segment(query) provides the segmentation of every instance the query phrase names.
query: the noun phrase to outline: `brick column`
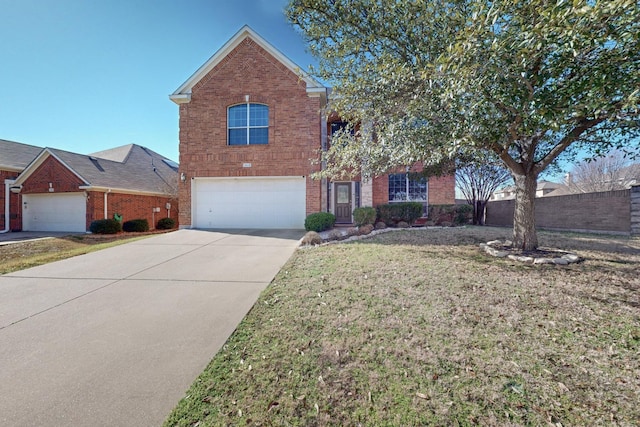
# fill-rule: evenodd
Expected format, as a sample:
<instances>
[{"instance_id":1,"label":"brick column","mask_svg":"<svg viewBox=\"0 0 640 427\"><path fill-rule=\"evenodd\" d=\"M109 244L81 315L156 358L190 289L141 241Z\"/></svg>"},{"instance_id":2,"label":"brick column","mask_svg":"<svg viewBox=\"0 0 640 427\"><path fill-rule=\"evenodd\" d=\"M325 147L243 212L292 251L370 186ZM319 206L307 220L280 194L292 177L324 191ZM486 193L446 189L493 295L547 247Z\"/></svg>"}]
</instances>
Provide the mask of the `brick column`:
<instances>
[{"instance_id":1,"label":"brick column","mask_svg":"<svg viewBox=\"0 0 640 427\"><path fill-rule=\"evenodd\" d=\"M372 179L368 179L361 182L361 207L373 207L373 190Z\"/></svg>"},{"instance_id":2,"label":"brick column","mask_svg":"<svg viewBox=\"0 0 640 427\"><path fill-rule=\"evenodd\" d=\"M640 185L636 185L631 187L630 192L630 198L631 220L631 231L630 229L632 235L640 235Z\"/></svg>"}]
</instances>

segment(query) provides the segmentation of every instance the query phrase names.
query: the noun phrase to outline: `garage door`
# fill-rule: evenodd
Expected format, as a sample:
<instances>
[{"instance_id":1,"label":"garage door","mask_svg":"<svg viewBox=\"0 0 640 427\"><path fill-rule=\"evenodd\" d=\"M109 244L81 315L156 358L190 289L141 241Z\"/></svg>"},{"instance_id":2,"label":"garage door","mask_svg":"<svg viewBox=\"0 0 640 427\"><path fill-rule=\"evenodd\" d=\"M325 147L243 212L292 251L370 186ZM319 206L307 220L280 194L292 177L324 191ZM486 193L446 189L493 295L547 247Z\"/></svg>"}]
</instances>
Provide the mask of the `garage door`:
<instances>
[{"instance_id":1,"label":"garage door","mask_svg":"<svg viewBox=\"0 0 640 427\"><path fill-rule=\"evenodd\" d=\"M305 177L260 177L258 178L197 178L193 180L192 203L192 217L193 225L197 228L266 228L303 229L306 210Z\"/></svg>"},{"instance_id":2,"label":"garage door","mask_svg":"<svg viewBox=\"0 0 640 427\"><path fill-rule=\"evenodd\" d=\"M59 193L57 194L26 194L22 196L23 231L50 231L73 232L86 232L86 199L84 193Z\"/></svg>"}]
</instances>

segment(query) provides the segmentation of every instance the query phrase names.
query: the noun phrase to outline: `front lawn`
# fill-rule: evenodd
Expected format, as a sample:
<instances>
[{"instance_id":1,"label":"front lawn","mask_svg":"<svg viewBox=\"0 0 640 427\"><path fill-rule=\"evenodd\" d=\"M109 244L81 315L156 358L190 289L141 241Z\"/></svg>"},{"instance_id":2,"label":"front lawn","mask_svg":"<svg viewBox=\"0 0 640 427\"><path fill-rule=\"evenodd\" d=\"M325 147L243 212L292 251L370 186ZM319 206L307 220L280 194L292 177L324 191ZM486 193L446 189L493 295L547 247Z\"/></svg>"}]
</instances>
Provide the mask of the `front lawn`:
<instances>
[{"instance_id":1,"label":"front lawn","mask_svg":"<svg viewBox=\"0 0 640 427\"><path fill-rule=\"evenodd\" d=\"M637 425L640 420L640 245L639 239L540 232L540 244L572 250L587 258L585 262L568 266L530 265L489 257L480 251L477 244L493 239L509 237L509 230L492 228L400 230L357 242L302 249L292 257L167 420L166 426L255 425L337 426L496 425Z\"/></svg>"}]
</instances>

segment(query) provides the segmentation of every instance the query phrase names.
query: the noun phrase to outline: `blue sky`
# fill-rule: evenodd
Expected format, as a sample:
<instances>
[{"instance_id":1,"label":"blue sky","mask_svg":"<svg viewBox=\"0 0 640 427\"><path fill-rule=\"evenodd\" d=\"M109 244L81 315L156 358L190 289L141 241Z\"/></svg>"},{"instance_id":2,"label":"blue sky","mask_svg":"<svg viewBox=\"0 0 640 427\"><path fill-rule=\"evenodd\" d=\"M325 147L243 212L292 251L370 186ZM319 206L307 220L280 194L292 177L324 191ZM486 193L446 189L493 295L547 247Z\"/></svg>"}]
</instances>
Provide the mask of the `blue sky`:
<instances>
[{"instance_id":1,"label":"blue sky","mask_svg":"<svg viewBox=\"0 0 640 427\"><path fill-rule=\"evenodd\" d=\"M304 41L287 21L282 12L287 0L0 0L0 138L39 146L56 148L86 154L131 143L142 145L174 160L178 160L178 107L167 97L244 25L248 25L305 70L315 60L306 52Z\"/></svg>"}]
</instances>

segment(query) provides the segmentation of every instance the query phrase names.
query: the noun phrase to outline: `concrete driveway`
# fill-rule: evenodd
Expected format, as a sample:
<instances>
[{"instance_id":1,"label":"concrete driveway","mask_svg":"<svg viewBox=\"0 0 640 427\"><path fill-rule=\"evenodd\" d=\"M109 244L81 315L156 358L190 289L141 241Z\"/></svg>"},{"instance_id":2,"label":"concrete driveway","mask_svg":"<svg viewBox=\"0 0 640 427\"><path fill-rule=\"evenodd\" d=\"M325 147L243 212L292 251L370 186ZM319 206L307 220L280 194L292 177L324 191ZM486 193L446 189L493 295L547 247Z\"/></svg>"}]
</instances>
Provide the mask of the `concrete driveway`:
<instances>
[{"instance_id":1,"label":"concrete driveway","mask_svg":"<svg viewBox=\"0 0 640 427\"><path fill-rule=\"evenodd\" d=\"M189 386L223 344L298 245L303 231L215 231L182 230L10 274L0 276L0 426L157 426L161 424Z\"/></svg>"}]
</instances>

